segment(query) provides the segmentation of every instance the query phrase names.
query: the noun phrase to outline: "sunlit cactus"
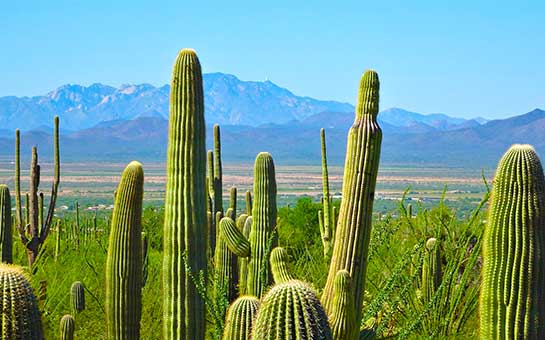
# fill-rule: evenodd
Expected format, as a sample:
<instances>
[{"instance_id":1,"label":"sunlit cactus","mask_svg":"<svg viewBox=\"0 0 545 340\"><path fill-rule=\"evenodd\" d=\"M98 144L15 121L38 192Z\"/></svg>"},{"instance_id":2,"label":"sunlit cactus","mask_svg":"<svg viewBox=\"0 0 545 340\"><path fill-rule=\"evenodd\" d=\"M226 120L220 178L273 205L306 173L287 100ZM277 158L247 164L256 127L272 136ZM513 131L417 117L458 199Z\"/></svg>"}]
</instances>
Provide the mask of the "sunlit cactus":
<instances>
[{"instance_id":1,"label":"sunlit cactus","mask_svg":"<svg viewBox=\"0 0 545 340\"><path fill-rule=\"evenodd\" d=\"M1 263L0 266L0 292L2 292L2 297L0 300L0 307L2 315L0 319L1 339L20 340L24 340L35 339L40 340L44 339L40 313L37 301L26 275L20 267L14 265Z\"/></svg>"},{"instance_id":2,"label":"sunlit cactus","mask_svg":"<svg viewBox=\"0 0 545 340\"><path fill-rule=\"evenodd\" d=\"M541 163L534 149L528 145L514 145L502 156L496 171L487 221L483 238L483 254L482 279L479 302L480 334L481 339L541 339L545 338L545 235L545 180Z\"/></svg>"},{"instance_id":3,"label":"sunlit cactus","mask_svg":"<svg viewBox=\"0 0 545 340\"><path fill-rule=\"evenodd\" d=\"M290 273L288 269L287 264L289 260L289 257L287 252L284 248L280 247L276 247L271 251L270 260L271 270L275 284L285 283L286 282L295 279Z\"/></svg>"},{"instance_id":4,"label":"sunlit cactus","mask_svg":"<svg viewBox=\"0 0 545 340\"><path fill-rule=\"evenodd\" d=\"M70 293L70 298L72 310L74 314L81 312L86 309L85 308L85 289L83 283L79 281L75 281L71 286Z\"/></svg>"},{"instance_id":5,"label":"sunlit cactus","mask_svg":"<svg viewBox=\"0 0 545 340\"><path fill-rule=\"evenodd\" d=\"M207 260L207 198L205 185L206 167L204 104L201 67L195 51L188 49L180 50L175 62L172 79L170 102L169 134L167 156L167 176L163 242L163 339L168 340L199 340L205 337L205 320L206 312L204 299L198 294L197 289L185 267L190 268L196 276L201 271L206 278Z\"/></svg>"},{"instance_id":6,"label":"sunlit cactus","mask_svg":"<svg viewBox=\"0 0 545 340\"><path fill-rule=\"evenodd\" d=\"M305 339L310 340L326 340L333 339L326 314L313 290L304 282L293 280L273 286L263 298L253 327L252 335L252 339L275 340Z\"/></svg>"},{"instance_id":7,"label":"sunlit cactus","mask_svg":"<svg viewBox=\"0 0 545 340\"><path fill-rule=\"evenodd\" d=\"M246 340L250 338L251 331L253 322L259 306L259 301L256 297L250 296L241 296L232 303L229 308L227 314L222 340Z\"/></svg>"},{"instance_id":8,"label":"sunlit cactus","mask_svg":"<svg viewBox=\"0 0 545 340\"><path fill-rule=\"evenodd\" d=\"M340 270L335 277L334 288L334 293L333 308L329 318L330 325L334 340L351 340L356 338L359 331L359 327L358 322L355 318L355 313L350 274L345 270Z\"/></svg>"},{"instance_id":9,"label":"sunlit cactus","mask_svg":"<svg viewBox=\"0 0 545 340\"><path fill-rule=\"evenodd\" d=\"M356 315L356 320L361 317L363 298L368 259L368 251L371 233L372 209L379 163L382 133L377 121L379 106L379 80L378 75L375 71L369 70L363 74L360 84L359 96L355 114L355 120L349 131L343 179L342 198L335 234L335 238L333 252L326 284L321 300L326 310L330 315L333 311L334 289L335 278L339 270L347 269L352 279L352 285Z\"/></svg>"},{"instance_id":10,"label":"sunlit cactus","mask_svg":"<svg viewBox=\"0 0 545 340\"><path fill-rule=\"evenodd\" d=\"M422 268L422 296L426 302L431 301L435 293L441 284L442 278L441 258L440 245L436 238L430 238L426 243L425 251Z\"/></svg>"},{"instance_id":11,"label":"sunlit cactus","mask_svg":"<svg viewBox=\"0 0 545 340\"><path fill-rule=\"evenodd\" d=\"M71 315L67 314L62 317L60 323L60 340L73 340L74 338L75 326L75 321L73 317Z\"/></svg>"}]
</instances>

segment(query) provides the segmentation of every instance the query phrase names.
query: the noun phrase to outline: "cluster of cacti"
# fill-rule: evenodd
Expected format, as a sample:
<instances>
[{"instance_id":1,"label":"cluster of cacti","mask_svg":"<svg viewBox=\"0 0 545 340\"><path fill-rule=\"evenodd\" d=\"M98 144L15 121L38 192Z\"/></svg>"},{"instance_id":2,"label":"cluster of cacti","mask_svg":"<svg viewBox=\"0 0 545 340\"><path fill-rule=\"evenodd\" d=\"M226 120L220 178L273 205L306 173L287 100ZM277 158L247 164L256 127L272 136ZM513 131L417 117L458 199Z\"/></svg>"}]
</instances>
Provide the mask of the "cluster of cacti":
<instances>
[{"instance_id":1,"label":"cluster of cacti","mask_svg":"<svg viewBox=\"0 0 545 340\"><path fill-rule=\"evenodd\" d=\"M62 317L60 323L60 340L73 340L74 338L75 326L75 321L73 317L71 315L67 314Z\"/></svg>"},{"instance_id":2,"label":"cluster of cacti","mask_svg":"<svg viewBox=\"0 0 545 340\"><path fill-rule=\"evenodd\" d=\"M140 323L142 304L141 300L142 278L142 260L141 223L144 177L144 173L140 163L133 161L124 170L117 190L112 217L106 265L106 308L108 339L140 339Z\"/></svg>"},{"instance_id":3,"label":"cluster of cacti","mask_svg":"<svg viewBox=\"0 0 545 340\"><path fill-rule=\"evenodd\" d=\"M331 314L333 309L335 278L339 270L347 270L352 278L352 288L356 315L355 319L360 320L367 265L368 248L371 234L371 223L374 194L379 162L382 133L377 121L377 117L379 105L379 81L377 73L369 70L364 73L361 79L354 123L349 131L342 190L342 198L335 235L334 246L326 285L321 300L327 312Z\"/></svg>"},{"instance_id":4,"label":"cluster of cacti","mask_svg":"<svg viewBox=\"0 0 545 340\"><path fill-rule=\"evenodd\" d=\"M0 302L1 317L0 322L1 339L20 340L36 339L39 340L43 339L42 323L37 301L26 275L20 267L14 265L1 263L0 266L0 291L2 295Z\"/></svg>"},{"instance_id":5,"label":"cluster of cacti","mask_svg":"<svg viewBox=\"0 0 545 340\"><path fill-rule=\"evenodd\" d=\"M83 311L85 308L85 289L82 282L78 281L76 281L71 285L70 294L70 299L72 311L74 315L78 313Z\"/></svg>"},{"instance_id":6,"label":"cluster of cacti","mask_svg":"<svg viewBox=\"0 0 545 340\"><path fill-rule=\"evenodd\" d=\"M6 263L13 263L12 254L12 228L11 205L11 199L9 189L6 185L0 185L0 242L1 258L1 262Z\"/></svg>"},{"instance_id":7,"label":"cluster of cacti","mask_svg":"<svg viewBox=\"0 0 545 340\"><path fill-rule=\"evenodd\" d=\"M45 221L43 218L43 193L39 193L40 173L40 167L38 163L38 155L36 146L32 148L32 154L30 172L30 188L27 194L26 209L26 223L23 225L21 199L20 172L20 131L16 130L15 170L16 208L16 225L21 241L27 250L29 265L31 267L36 259L41 246L45 241L51 228L60 180L59 134L59 118L56 116L54 120L54 175L49 206Z\"/></svg>"},{"instance_id":8,"label":"cluster of cacti","mask_svg":"<svg viewBox=\"0 0 545 340\"><path fill-rule=\"evenodd\" d=\"M204 105L201 66L194 50L184 49L179 53L175 63L171 85L169 131L167 158L167 176L164 223L163 282L164 297L163 304L163 339L205 339L205 301L197 292L197 288L186 270L186 266L197 273L201 271L206 275L207 265L207 201L205 189L206 163Z\"/></svg>"},{"instance_id":9,"label":"cluster of cacti","mask_svg":"<svg viewBox=\"0 0 545 340\"><path fill-rule=\"evenodd\" d=\"M495 176L487 222L483 242L483 254L482 283L479 301L480 335L482 339L538 339L545 338L545 258L545 180L541 163L534 149L528 145L513 145L500 160Z\"/></svg>"}]
</instances>

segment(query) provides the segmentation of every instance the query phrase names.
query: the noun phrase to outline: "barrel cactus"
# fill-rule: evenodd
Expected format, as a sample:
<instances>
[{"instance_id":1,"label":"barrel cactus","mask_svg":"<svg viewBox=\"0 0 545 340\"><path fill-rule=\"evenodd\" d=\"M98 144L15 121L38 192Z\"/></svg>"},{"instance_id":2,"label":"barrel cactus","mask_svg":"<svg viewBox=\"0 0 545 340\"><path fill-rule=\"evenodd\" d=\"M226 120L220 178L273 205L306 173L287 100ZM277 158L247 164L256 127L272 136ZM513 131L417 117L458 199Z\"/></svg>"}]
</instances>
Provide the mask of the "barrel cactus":
<instances>
[{"instance_id":1,"label":"barrel cactus","mask_svg":"<svg viewBox=\"0 0 545 340\"><path fill-rule=\"evenodd\" d=\"M118 187L113 209L106 264L106 312L108 335L108 339L139 339L140 331L140 320L142 305L141 299L142 279L142 256L141 223L144 177L142 166L139 162L133 161L124 170Z\"/></svg>"},{"instance_id":2,"label":"barrel cactus","mask_svg":"<svg viewBox=\"0 0 545 340\"><path fill-rule=\"evenodd\" d=\"M37 301L26 275L20 267L14 265L1 263L0 266L0 291L3 295L0 301L0 309L2 313L0 321L1 339L20 340L36 339L41 340L43 339L42 323Z\"/></svg>"},{"instance_id":3,"label":"barrel cactus","mask_svg":"<svg viewBox=\"0 0 545 340\"><path fill-rule=\"evenodd\" d=\"M75 326L75 321L73 317L71 315L67 314L62 317L60 323L60 340L73 340L74 338Z\"/></svg>"},{"instance_id":4,"label":"barrel cactus","mask_svg":"<svg viewBox=\"0 0 545 340\"><path fill-rule=\"evenodd\" d=\"M355 319L360 319L365 288L365 280L367 268L369 243L371 234L373 202L378 171L382 133L377 121L379 106L379 79L376 71L368 70L363 74L360 84L359 95L354 122L348 133L348 139L342 189L342 198L335 234L334 246L327 281L321 300L326 310L330 315L333 310L334 292L334 282L338 271L346 269L351 276L356 315Z\"/></svg>"},{"instance_id":5,"label":"barrel cactus","mask_svg":"<svg viewBox=\"0 0 545 340\"><path fill-rule=\"evenodd\" d=\"M163 238L164 242L163 263L163 323L164 339L184 339L197 340L205 338L205 303L191 279L191 273L186 272L186 267L197 273L202 272L206 278L207 256L207 200L205 187L206 163L204 105L201 67L195 51L188 49L180 50L175 62L172 79L170 102L169 134L167 156L167 176Z\"/></svg>"},{"instance_id":6,"label":"barrel cactus","mask_svg":"<svg viewBox=\"0 0 545 340\"><path fill-rule=\"evenodd\" d=\"M232 303L228 310L222 340L247 340L250 336L253 322L259 306L259 301L256 297L250 296L241 296Z\"/></svg>"},{"instance_id":7,"label":"barrel cactus","mask_svg":"<svg viewBox=\"0 0 545 340\"><path fill-rule=\"evenodd\" d=\"M12 229L11 206L11 199L9 189L6 185L0 185L0 242L1 258L1 262L8 263L12 263Z\"/></svg>"},{"instance_id":8,"label":"barrel cactus","mask_svg":"<svg viewBox=\"0 0 545 340\"><path fill-rule=\"evenodd\" d=\"M528 145L514 145L502 156L496 171L487 221L483 238L483 255L482 282L479 301L480 335L482 339L545 339L545 290L543 286L545 279L545 180L541 163L534 149Z\"/></svg>"},{"instance_id":9,"label":"barrel cactus","mask_svg":"<svg viewBox=\"0 0 545 340\"><path fill-rule=\"evenodd\" d=\"M70 298L72 310L74 314L81 312L85 309L85 292L83 283L79 281L75 281L71 286L70 294Z\"/></svg>"},{"instance_id":10,"label":"barrel cactus","mask_svg":"<svg viewBox=\"0 0 545 340\"><path fill-rule=\"evenodd\" d=\"M251 339L270 340L296 339L319 340L324 340L333 339L326 314L313 290L305 283L297 280L294 280L273 286L263 298L254 325Z\"/></svg>"}]
</instances>

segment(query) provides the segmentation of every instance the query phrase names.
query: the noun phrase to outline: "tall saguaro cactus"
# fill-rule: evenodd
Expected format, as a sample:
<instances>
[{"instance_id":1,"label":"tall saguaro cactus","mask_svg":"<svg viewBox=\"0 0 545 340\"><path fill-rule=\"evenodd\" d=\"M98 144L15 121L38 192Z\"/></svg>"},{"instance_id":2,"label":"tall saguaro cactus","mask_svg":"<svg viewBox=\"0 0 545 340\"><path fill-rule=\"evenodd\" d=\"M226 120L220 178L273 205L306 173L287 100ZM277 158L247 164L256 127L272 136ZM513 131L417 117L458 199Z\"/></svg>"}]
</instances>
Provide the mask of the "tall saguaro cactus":
<instances>
[{"instance_id":1,"label":"tall saguaro cactus","mask_svg":"<svg viewBox=\"0 0 545 340\"><path fill-rule=\"evenodd\" d=\"M375 71L367 70L361 78L358 100L355 115L355 120L349 131L343 181L342 198L335 235L334 247L326 285L321 299L328 314L332 314L334 295L334 282L338 271L344 269L348 271L352 279L352 285L356 315L356 320L360 320L368 258L368 250L371 232L372 209L379 163L382 133L377 121L377 116L379 108L379 80L378 75Z\"/></svg>"},{"instance_id":2,"label":"tall saguaro cactus","mask_svg":"<svg viewBox=\"0 0 545 340\"><path fill-rule=\"evenodd\" d=\"M6 185L0 185L0 240L1 258L1 262L6 263L13 263L12 254L12 229L11 206L11 199L9 189Z\"/></svg>"},{"instance_id":3,"label":"tall saguaro cactus","mask_svg":"<svg viewBox=\"0 0 545 340\"><path fill-rule=\"evenodd\" d=\"M40 178L40 166L38 163L38 155L36 146L32 148L32 155L30 171L30 186L26 208L27 216L26 227L23 223L21 201L20 170L20 131L16 130L15 170L16 206L16 218L17 228L21 240L27 249L29 265L31 268L37 256L41 246L45 241L49 233L52 224L60 179L59 135L59 118L56 116L54 120L54 174L50 201L47 216L40 224L40 216L38 197Z\"/></svg>"},{"instance_id":4,"label":"tall saguaro cactus","mask_svg":"<svg viewBox=\"0 0 545 340\"><path fill-rule=\"evenodd\" d=\"M325 136L325 130L322 128L320 132L321 142L322 166L322 181L323 183L322 210L319 211L318 216L321 236L324 252L324 257L327 264L330 260L333 247L334 237L334 231L335 217L329 187L329 181L327 163L326 143Z\"/></svg>"},{"instance_id":5,"label":"tall saguaro cactus","mask_svg":"<svg viewBox=\"0 0 545 340\"><path fill-rule=\"evenodd\" d=\"M276 184L274 163L271 154L262 151L256 158L254 169L254 197L251 228L248 240L243 234L242 231L238 229L233 221L223 220L219 227L221 235L232 252L240 257L249 257L247 276L247 285L246 294L260 298L272 281L272 275L269 263L269 253L276 245L276 238L275 233L277 213L276 202Z\"/></svg>"},{"instance_id":6,"label":"tall saguaro cactus","mask_svg":"<svg viewBox=\"0 0 545 340\"><path fill-rule=\"evenodd\" d=\"M480 335L482 339L545 339L545 289L543 285L545 281L545 180L541 163L534 149L528 145L513 145L504 155L500 161L496 171L483 241L483 255L482 282L479 301Z\"/></svg>"},{"instance_id":7,"label":"tall saguaro cactus","mask_svg":"<svg viewBox=\"0 0 545 340\"><path fill-rule=\"evenodd\" d=\"M164 291L163 320L164 339L188 339L194 340L205 339L205 303L185 269L185 265L195 272L202 271L206 278L207 254L207 203L205 183L206 169L204 106L201 67L195 51L185 48L178 54L174 67L170 99L169 137L167 156L167 176L164 225L163 282Z\"/></svg>"},{"instance_id":8,"label":"tall saguaro cactus","mask_svg":"<svg viewBox=\"0 0 545 340\"><path fill-rule=\"evenodd\" d=\"M208 151L208 193L212 204L210 208L213 217L219 212L223 212L223 196L222 171L221 148L221 138L219 125L215 124L213 128L214 146L214 151ZM213 223L210 228L211 232L209 236L209 241L211 250L215 254L217 240L218 242L219 233L213 219Z\"/></svg>"},{"instance_id":9,"label":"tall saguaro cactus","mask_svg":"<svg viewBox=\"0 0 545 340\"><path fill-rule=\"evenodd\" d=\"M142 257L141 224L144 174L141 163L134 161L129 163L123 172L117 191L112 216L106 264L106 308L108 335L108 339L139 339L140 331L140 320L142 305L141 299L142 279Z\"/></svg>"}]
</instances>

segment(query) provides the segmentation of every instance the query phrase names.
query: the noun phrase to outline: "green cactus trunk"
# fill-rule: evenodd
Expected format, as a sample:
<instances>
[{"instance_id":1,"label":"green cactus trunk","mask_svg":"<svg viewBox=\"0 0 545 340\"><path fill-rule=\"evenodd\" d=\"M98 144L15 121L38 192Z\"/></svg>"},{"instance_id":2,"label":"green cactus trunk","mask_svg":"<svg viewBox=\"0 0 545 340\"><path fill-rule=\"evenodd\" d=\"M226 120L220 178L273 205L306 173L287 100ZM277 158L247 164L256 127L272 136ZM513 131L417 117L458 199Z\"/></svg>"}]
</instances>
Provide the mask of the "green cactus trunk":
<instances>
[{"instance_id":1,"label":"green cactus trunk","mask_svg":"<svg viewBox=\"0 0 545 340\"><path fill-rule=\"evenodd\" d=\"M75 326L75 321L73 317L71 315L67 314L62 317L60 323L60 340L73 340L74 338Z\"/></svg>"},{"instance_id":2,"label":"green cactus trunk","mask_svg":"<svg viewBox=\"0 0 545 340\"><path fill-rule=\"evenodd\" d=\"M109 241L106 264L106 308L108 339L140 339L140 323L142 304L141 298L142 280L142 256L141 223L144 177L142 166L139 162L134 161L129 163L123 172L115 200L112 216Z\"/></svg>"},{"instance_id":3,"label":"green cactus trunk","mask_svg":"<svg viewBox=\"0 0 545 340\"><path fill-rule=\"evenodd\" d=\"M248 257L240 257L239 255L238 260L239 277L238 275L239 286L238 284L239 295L245 295L247 288L248 263L249 259ZM249 239L250 229L251 231L252 218L246 214L242 214L237 218L236 225L237 229L241 232L245 239Z\"/></svg>"},{"instance_id":4,"label":"green cactus trunk","mask_svg":"<svg viewBox=\"0 0 545 340\"><path fill-rule=\"evenodd\" d=\"M2 312L0 321L1 339L20 340L40 340L44 339L40 314L37 301L26 275L20 267L14 265L1 263L0 266L0 292L2 292L1 303L1 308Z\"/></svg>"},{"instance_id":5,"label":"green cactus trunk","mask_svg":"<svg viewBox=\"0 0 545 340\"><path fill-rule=\"evenodd\" d=\"M513 145L503 156L496 171L487 221L483 238L483 255L482 282L479 301L480 335L481 339L545 339L545 290L543 286L545 279L545 182L542 166L534 149L528 145Z\"/></svg>"},{"instance_id":6,"label":"green cactus trunk","mask_svg":"<svg viewBox=\"0 0 545 340\"><path fill-rule=\"evenodd\" d=\"M193 50L184 49L179 53L174 66L172 81L170 103L169 140L167 155L167 176L164 229L163 278L164 299L163 304L163 335L166 340L176 339L199 340L205 338L205 303L185 269L186 265L196 274L202 271L206 278L207 256L207 222L205 178L206 174L206 163L204 106L201 67L196 54Z\"/></svg>"},{"instance_id":7,"label":"green cactus trunk","mask_svg":"<svg viewBox=\"0 0 545 340\"><path fill-rule=\"evenodd\" d=\"M85 292L83 284L79 281L75 281L71 286L70 293L70 297L72 312L74 315L78 313L83 311L85 308Z\"/></svg>"},{"instance_id":8,"label":"green cactus trunk","mask_svg":"<svg viewBox=\"0 0 545 340\"><path fill-rule=\"evenodd\" d=\"M259 307L259 301L256 297L250 296L241 296L232 303L228 310L222 340L246 340L250 338L252 326Z\"/></svg>"},{"instance_id":9,"label":"green cactus trunk","mask_svg":"<svg viewBox=\"0 0 545 340\"><path fill-rule=\"evenodd\" d=\"M379 106L379 81L377 73L373 71L365 71L360 83L359 96L354 123L349 131L343 181L342 198L335 235L334 247L326 285L321 300L326 310L329 314L333 311L334 289L334 282L338 271L344 269L348 271L352 279L354 300L357 321L361 316L361 310L364 291L368 257L368 250L371 232L372 212L376 181L378 171L382 133L377 121L377 117Z\"/></svg>"},{"instance_id":10,"label":"green cactus trunk","mask_svg":"<svg viewBox=\"0 0 545 340\"><path fill-rule=\"evenodd\" d=\"M274 286L263 298L254 325L252 335L252 339L267 340L288 340L295 339L318 340L331 340L332 336L327 317L325 312L314 292L307 284L297 280L294 280Z\"/></svg>"},{"instance_id":11,"label":"green cactus trunk","mask_svg":"<svg viewBox=\"0 0 545 340\"><path fill-rule=\"evenodd\" d=\"M13 263L12 252L12 240L13 236L12 229L11 204L11 199L9 189L6 185L0 185L0 240L1 258L1 262L6 263Z\"/></svg>"},{"instance_id":12,"label":"green cactus trunk","mask_svg":"<svg viewBox=\"0 0 545 340\"><path fill-rule=\"evenodd\" d=\"M269 267L269 253L276 245L276 237L275 232L277 215L276 198L277 189L275 175L275 169L273 159L269 153L261 152L257 157L255 161L254 172L254 198L252 216L252 226L249 237L250 246L250 257L248 265L247 290L247 294L261 298L266 289L272 282L272 274Z\"/></svg>"},{"instance_id":13,"label":"green cactus trunk","mask_svg":"<svg viewBox=\"0 0 545 340\"><path fill-rule=\"evenodd\" d=\"M333 248L333 244L335 216L332 210L332 198L330 194L327 162L327 158L325 134L325 130L322 128L320 132L321 142L322 164L322 184L323 188L322 205L322 209L318 214L319 223L324 255L326 263L330 261Z\"/></svg>"}]
</instances>

